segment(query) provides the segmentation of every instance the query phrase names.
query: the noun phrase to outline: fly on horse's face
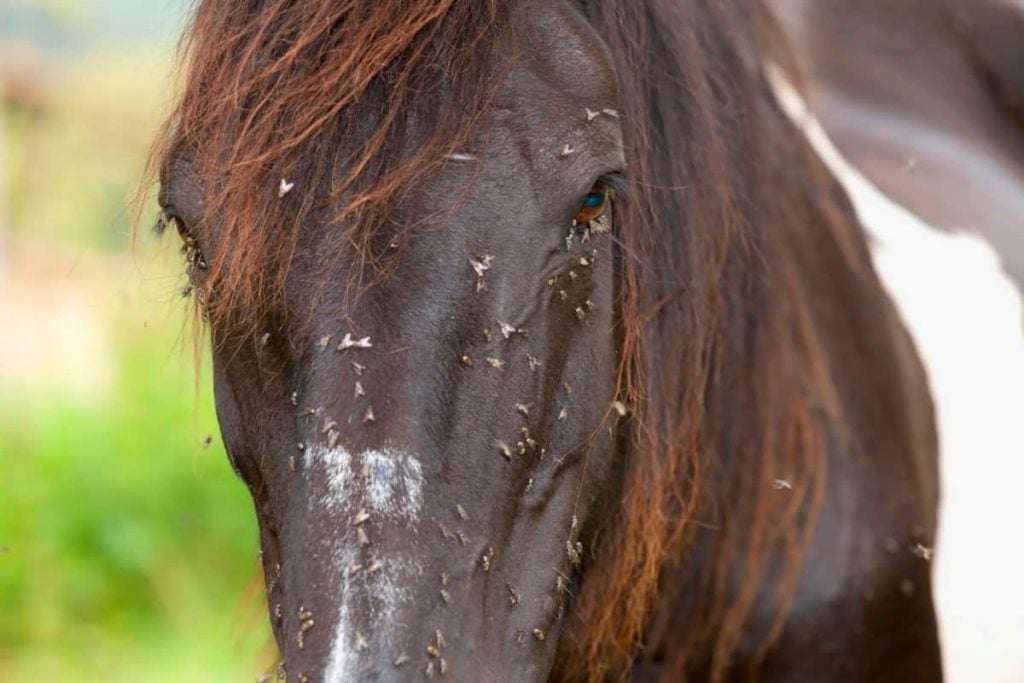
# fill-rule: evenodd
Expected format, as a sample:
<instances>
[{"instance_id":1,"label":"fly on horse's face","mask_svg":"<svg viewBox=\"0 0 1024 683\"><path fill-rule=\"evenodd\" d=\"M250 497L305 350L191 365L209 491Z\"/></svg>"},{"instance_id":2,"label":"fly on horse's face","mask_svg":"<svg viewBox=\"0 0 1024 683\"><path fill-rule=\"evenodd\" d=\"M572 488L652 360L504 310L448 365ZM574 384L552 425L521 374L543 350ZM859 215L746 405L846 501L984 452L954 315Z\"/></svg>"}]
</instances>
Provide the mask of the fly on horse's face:
<instances>
[{"instance_id":1,"label":"fly on horse's face","mask_svg":"<svg viewBox=\"0 0 1024 683\"><path fill-rule=\"evenodd\" d=\"M565 606L599 525L601 506L612 488L621 405L617 404L616 258L611 230L611 193L624 164L614 68L599 37L569 3L523 2L514 19L510 47L522 46L494 91L491 109L443 168L389 205L389 220L408 223L439 215L402 244L396 268L346 310L343 287L322 291L319 278L290 277L285 295L289 310L309 309L310 324L290 328L288 315L239 343L213 329L217 410L231 461L252 490L258 514L273 627L289 672L313 680L404 679L430 672L460 680L544 680L552 666ZM345 264L323 264L317 240L332 226L309 225L291 266L296 274L330 271L330 281L345 282ZM165 178L164 204L188 223L190 182ZM302 177L283 182L281 202L301 189ZM194 239L217 241L216 227Z\"/></svg>"}]
</instances>

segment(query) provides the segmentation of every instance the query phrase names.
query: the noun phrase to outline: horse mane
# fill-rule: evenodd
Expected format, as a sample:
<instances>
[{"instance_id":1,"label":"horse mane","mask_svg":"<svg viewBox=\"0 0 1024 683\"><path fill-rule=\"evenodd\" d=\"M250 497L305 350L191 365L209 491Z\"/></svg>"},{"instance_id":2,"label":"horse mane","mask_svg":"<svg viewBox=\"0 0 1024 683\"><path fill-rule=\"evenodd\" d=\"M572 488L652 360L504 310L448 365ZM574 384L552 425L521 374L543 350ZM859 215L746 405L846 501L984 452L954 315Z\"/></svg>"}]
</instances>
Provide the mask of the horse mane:
<instances>
[{"instance_id":1,"label":"horse mane","mask_svg":"<svg viewBox=\"0 0 1024 683\"><path fill-rule=\"evenodd\" d=\"M829 313L818 303L855 298L831 282L839 270L874 282L865 247L850 219L844 196L773 100L762 69L772 43L771 26L756 0L641 0L580 3L618 65L630 192L614 207L616 231L626 258L620 275L621 393L632 409L621 500L601 529L568 621L555 676L572 681L625 677L635 661L657 661L680 676L699 668L711 682L729 676L736 651L754 642L754 669L781 632L824 492L827 448L841 437L837 375L822 335ZM335 232L331 245L353 264L358 288L387 272L390 247L412 227L388 222L388 205L455 151L488 101L496 58L492 46L506 15L498 0L298 0L282 1L202 0L183 44L187 60L183 94L162 132L152 163L166 174L173 158L187 157L207 199L198 226L217 224L205 285L212 317L242 311L256 319L279 299L305 223L326 214ZM419 145L410 129L436 124L436 129ZM755 610L766 601L774 618L754 624ZM295 190L279 198L280 179L294 179ZM777 479L793 488L782 492L772 486Z\"/></svg>"},{"instance_id":2,"label":"horse mane","mask_svg":"<svg viewBox=\"0 0 1024 683\"><path fill-rule=\"evenodd\" d=\"M619 384L634 408L621 501L587 569L563 646L559 675L567 679L599 681L624 676L631 666L653 661L666 680L722 680L733 674L736 654L743 649L751 679L781 634L824 495L828 448L858 449L841 427L846 423L837 386L844 369L835 367L833 339L825 337L836 308L860 315L868 288L877 283L867 250L842 191L776 104L764 73L766 60L792 64L775 23L757 0L739 2L644 0L641 4L586 2L589 18L610 49L619 74L631 201L615 205L615 226L626 251L620 302L625 344Z\"/></svg>"},{"instance_id":3,"label":"horse mane","mask_svg":"<svg viewBox=\"0 0 1024 683\"><path fill-rule=\"evenodd\" d=\"M208 262L201 291L204 314L211 319L246 323L245 332L282 303L285 286L299 246L324 252L324 261L347 259L354 277L346 284L355 293L388 273L398 246L417 224L398 225L388 217L388 206L437 168L461 143L492 87L494 66L486 56L493 38L502 29L505 12L497 1L414 0L394 1L363 0L263 2L247 0L200 0L179 48L184 75L181 93L151 152L147 177L159 175L165 187L179 164L188 165L189 182L200 188L204 206L189 229L202 243ZM303 227L316 221L330 225L323 244L302 244ZM283 181L295 184L285 196L279 192Z\"/></svg>"}]
</instances>

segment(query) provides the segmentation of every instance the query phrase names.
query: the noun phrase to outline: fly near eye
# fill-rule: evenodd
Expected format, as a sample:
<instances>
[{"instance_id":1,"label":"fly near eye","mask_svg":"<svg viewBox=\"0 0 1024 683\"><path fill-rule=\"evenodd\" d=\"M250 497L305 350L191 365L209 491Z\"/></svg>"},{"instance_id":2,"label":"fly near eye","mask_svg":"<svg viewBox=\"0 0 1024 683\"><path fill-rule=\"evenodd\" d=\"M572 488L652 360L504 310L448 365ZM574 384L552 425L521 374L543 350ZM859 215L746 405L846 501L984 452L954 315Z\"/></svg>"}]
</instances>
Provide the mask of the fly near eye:
<instances>
[{"instance_id":1,"label":"fly near eye","mask_svg":"<svg viewBox=\"0 0 1024 683\"><path fill-rule=\"evenodd\" d=\"M610 189L603 183L594 186L584 199L575 217L576 223L588 223L598 218L606 212L610 197Z\"/></svg>"}]
</instances>

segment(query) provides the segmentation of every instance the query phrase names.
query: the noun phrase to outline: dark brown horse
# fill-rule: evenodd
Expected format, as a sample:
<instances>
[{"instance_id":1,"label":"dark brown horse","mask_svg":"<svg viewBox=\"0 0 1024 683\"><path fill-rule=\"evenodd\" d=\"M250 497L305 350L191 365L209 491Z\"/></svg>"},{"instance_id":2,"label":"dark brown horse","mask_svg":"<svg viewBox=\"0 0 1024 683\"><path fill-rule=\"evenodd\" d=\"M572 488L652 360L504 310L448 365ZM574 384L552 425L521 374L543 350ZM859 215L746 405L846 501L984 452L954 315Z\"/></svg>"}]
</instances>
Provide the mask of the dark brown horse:
<instances>
[{"instance_id":1,"label":"dark brown horse","mask_svg":"<svg viewBox=\"0 0 1024 683\"><path fill-rule=\"evenodd\" d=\"M600 680L933 681L941 678L928 563L915 550L932 546L937 502L934 419L919 361L877 278L845 194L774 100L762 67L780 37L755 2L641 0L637 2L373 0L204 0L187 35L184 91L157 149L163 210L182 235L194 290L211 330L218 414L228 453L256 502L273 630L292 680Z\"/></svg>"}]
</instances>

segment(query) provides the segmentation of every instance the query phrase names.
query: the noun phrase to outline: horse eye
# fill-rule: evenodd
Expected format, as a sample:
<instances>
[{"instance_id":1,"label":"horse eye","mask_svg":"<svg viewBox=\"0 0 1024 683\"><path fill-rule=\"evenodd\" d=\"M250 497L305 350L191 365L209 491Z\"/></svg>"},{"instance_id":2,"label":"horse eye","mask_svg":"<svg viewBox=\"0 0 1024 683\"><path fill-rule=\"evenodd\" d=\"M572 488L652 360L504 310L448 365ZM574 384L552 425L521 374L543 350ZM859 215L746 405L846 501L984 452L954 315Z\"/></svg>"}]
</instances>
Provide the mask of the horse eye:
<instances>
[{"instance_id":1,"label":"horse eye","mask_svg":"<svg viewBox=\"0 0 1024 683\"><path fill-rule=\"evenodd\" d=\"M189 266L193 269L205 270L207 265L198 242L187 227L183 221L179 218L172 216L166 220L175 227L182 242L181 253L185 258Z\"/></svg>"},{"instance_id":2,"label":"horse eye","mask_svg":"<svg viewBox=\"0 0 1024 683\"><path fill-rule=\"evenodd\" d=\"M600 180L598 183L594 185L583 201L575 217L576 222L585 224L600 218L606 211L610 201L611 191L607 184Z\"/></svg>"}]
</instances>

